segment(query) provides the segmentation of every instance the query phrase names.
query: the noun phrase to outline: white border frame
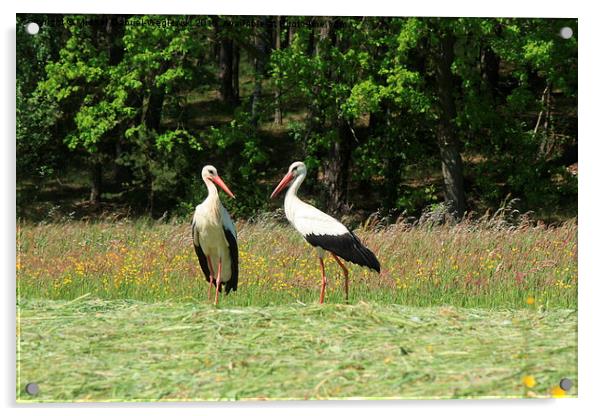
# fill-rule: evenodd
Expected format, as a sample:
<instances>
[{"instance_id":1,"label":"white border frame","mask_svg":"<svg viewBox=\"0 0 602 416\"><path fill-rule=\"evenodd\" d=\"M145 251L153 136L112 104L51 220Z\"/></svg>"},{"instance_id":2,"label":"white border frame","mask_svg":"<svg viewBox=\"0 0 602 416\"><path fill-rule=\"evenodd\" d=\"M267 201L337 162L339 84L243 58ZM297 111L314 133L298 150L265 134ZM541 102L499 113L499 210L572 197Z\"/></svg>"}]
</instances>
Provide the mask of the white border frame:
<instances>
[{"instance_id":1,"label":"white border frame","mask_svg":"<svg viewBox=\"0 0 602 416\"><path fill-rule=\"evenodd\" d=\"M326 413L364 414L371 408L380 414L396 414L419 411L429 414L494 416L512 413L544 413L548 415L589 414L591 409L600 408L601 365L602 346L600 342L601 288L602 276L596 273L600 268L597 262L600 250L596 245L601 236L599 193L602 150L599 126L602 91L599 79L602 74L600 47L602 21L593 1L540 1L508 0L497 2L454 0L404 2L396 5L384 0L346 1L303 0L298 2L257 0L253 1L233 0L227 2L178 0L107 0L86 4L81 1L65 0L25 0L18 2L2 2L2 74L3 94L0 113L4 135L0 140L3 172L1 183L2 236L3 304L0 380L4 413L67 415L85 414L98 415L105 414L108 408L121 409L133 415L163 415L167 412L185 415L196 415L200 413L221 414L278 415L283 414L304 415L309 412ZM277 402L114 404L76 404L16 405L15 398L15 285L14 278L15 248L15 13L33 13L190 14L349 15L452 16L575 17L579 19L579 130L580 136L579 177L579 399L541 400L379 401Z\"/></svg>"}]
</instances>

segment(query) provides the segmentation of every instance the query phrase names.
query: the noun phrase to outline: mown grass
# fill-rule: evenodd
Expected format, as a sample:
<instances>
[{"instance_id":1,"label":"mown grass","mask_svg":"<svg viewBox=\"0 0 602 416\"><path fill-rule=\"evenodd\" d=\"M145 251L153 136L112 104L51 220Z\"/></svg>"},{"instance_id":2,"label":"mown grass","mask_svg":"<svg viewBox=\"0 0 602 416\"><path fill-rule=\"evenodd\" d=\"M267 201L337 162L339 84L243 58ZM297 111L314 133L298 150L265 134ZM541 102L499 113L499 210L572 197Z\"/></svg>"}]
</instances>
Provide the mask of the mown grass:
<instances>
[{"instance_id":1,"label":"mown grass","mask_svg":"<svg viewBox=\"0 0 602 416\"><path fill-rule=\"evenodd\" d=\"M456 226L414 227L395 225L377 231L357 230L358 235L376 254L382 265L381 276L351 264L350 301L415 306L453 305L462 307L507 308L525 308L528 300L543 308L577 308L577 227L574 221L556 227L491 227L481 224L464 223ZM86 294L105 299L134 299L148 301L194 302L207 299L207 286L193 251L188 224L158 224L148 221L74 222L58 224L19 224L17 232L17 277L19 298L73 299ZM320 277L316 253L290 226L276 223L239 223L240 270L239 291L221 300L225 306L252 306L285 305L293 302L314 303L318 298ZM328 257L326 264L329 279L326 302L342 303L342 276L334 260Z\"/></svg>"},{"instance_id":2,"label":"mown grass","mask_svg":"<svg viewBox=\"0 0 602 416\"><path fill-rule=\"evenodd\" d=\"M25 300L19 304L18 363L18 401L83 401L299 399L388 398L550 397L561 378L568 377L575 383L566 396L573 397L577 395L577 317L575 311L562 309L543 311L534 306L519 310L493 310L446 307L415 307L363 303L352 305L308 305L294 304L263 307L213 307L204 303L161 302L150 303L128 300L103 300L86 298L73 301ZM40 393L32 397L23 391L28 382L38 382ZM522 379L532 375L535 385L527 388Z\"/></svg>"}]
</instances>

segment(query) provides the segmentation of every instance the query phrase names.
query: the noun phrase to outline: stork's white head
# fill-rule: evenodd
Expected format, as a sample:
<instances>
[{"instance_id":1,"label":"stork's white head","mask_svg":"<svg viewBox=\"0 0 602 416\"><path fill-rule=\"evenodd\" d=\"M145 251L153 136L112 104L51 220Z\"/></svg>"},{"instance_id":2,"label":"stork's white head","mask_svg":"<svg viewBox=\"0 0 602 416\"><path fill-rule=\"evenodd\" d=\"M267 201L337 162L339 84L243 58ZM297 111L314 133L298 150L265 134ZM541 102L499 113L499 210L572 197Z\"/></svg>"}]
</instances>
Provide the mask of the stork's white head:
<instances>
[{"instance_id":1,"label":"stork's white head","mask_svg":"<svg viewBox=\"0 0 602 416\"><path fill-rule=\"evenodd\" d=\"M272 199L276 196L287 186L296 178L301 176L305 177L307 170L305 165L302 161L298 161L291 164L289 168L287 173L274 190L271 196Z\"/></svg>"},{"instance_id":2,"label":"stork's white head","mask_svg":"<svg viewBox=\"0 0 602 416\"><path fill-rule=\"evenodd\" d=\"M202 178L208 185L210 181L214 183L224 190L224 192L233 198L235 198L234 194L231 192L227 186L219 176L215 167L211 165L205 165L202 170Z\"/></svg>"},{"instance_id":3,"label":"stork's white head","mask_svg":"<svg viewBox=\"0 0 602 416\"><path fill-rule=\"evenodd\" d=\"M215 176L218 176L217 169L212 165L205 165L202 170L202 178L204 179L208 179Z\"/></svg>"},{"instance_id":4,"label":"stork's white head","mask_svg":"<svg viewBox=\"0 0 602 416\"><path fill-rule=\"evenodd\" d=\"M305 175L307 172L306 166L303 162L299 161L298 161L291 164L288 171L290 173L292 172L294 177L300 176L301 175Z\"/></svg>"}]
</instances>

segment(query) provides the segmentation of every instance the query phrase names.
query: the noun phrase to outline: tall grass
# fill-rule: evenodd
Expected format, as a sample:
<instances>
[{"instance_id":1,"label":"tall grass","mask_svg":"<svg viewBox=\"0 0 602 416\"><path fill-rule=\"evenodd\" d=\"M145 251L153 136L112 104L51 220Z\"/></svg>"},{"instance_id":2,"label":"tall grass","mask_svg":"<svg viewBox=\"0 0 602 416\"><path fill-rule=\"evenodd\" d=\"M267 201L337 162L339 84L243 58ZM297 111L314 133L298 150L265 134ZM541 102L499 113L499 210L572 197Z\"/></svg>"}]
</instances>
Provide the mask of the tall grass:
<instances>
[{"instance_id":1,"label":"tall grass","mask_svg":"<svg viewBox=\"0 0 602 416\"><path fill-rule=\"evenodd\" d=\"M451 305L470 307L527 307L527 302L542 307L577 308L577 224L571 221L555 227L536 226L495 227L483 222L465 222L458 225L423 226L393 225L376 230L360 229L357 234L382 262L381 275L351 264L350 302L362 301L420 306ZM74 299L85 294L107 299L168 300L180 302L206 301L207 285L193 251L188 224L161 224L140 220L113 222L75 222L48 224L19 224L17 231L17 264L18 296L22 298ZM271 221L239 223L240 275L238 292L222 297L223 304L264 306L272 304L313 303L318 299L320 275L315 252L290 226ZM326 302L342 303L342 274L332 258L325 260L328 279Z\"/></svg>"}]
</instances>

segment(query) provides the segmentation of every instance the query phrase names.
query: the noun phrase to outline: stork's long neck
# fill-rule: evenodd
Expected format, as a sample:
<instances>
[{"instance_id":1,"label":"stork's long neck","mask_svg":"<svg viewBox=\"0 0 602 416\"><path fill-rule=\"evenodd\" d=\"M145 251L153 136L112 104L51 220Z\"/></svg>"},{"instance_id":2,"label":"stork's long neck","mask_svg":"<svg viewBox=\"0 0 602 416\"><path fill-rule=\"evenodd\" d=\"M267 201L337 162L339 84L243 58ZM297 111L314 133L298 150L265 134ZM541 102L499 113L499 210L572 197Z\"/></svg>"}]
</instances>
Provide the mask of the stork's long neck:
<instances>
[{"instance_id":1,"label":"stork's long neck","mask_svg":"<svg viewBox=\"0 0 602 416\"><path fill-rule=\"evenodd\" d=\"M306 174L302 174L297 176L291 184L288 189L285 198L285 213L288 219L292 222L292 214L295 206L294 202L299 200L298 195L297 197L297 192L302 182L304 181Z\"/></svg>"},{"instance_id":2,"label":"stork's long neck","mask_svg":"<svg viewBox=\"0 0 602 416\"><path fill-rule=\"evenodd\" d=\"M304 180L306 176L306 174L302 174L298 176L294 179L294 180L289 187L286 194L286 198L284 199L291 197L295 197L297 196L297 192L300 186Z\"/></svg>"},{"instance_id":3,"label":"stork's long neck","mask_svg":"<svg viewBox=\"0 0 602 416\"><path fill-rule=\"evenodd\" d=\"M217 222L220 218L220 207L221 203L219 197L217 188L211 180L207 178L203 178L208 190L208 195L206 199L209 203L211 208L211 214Z\"/></svg>"}]
</instances>

